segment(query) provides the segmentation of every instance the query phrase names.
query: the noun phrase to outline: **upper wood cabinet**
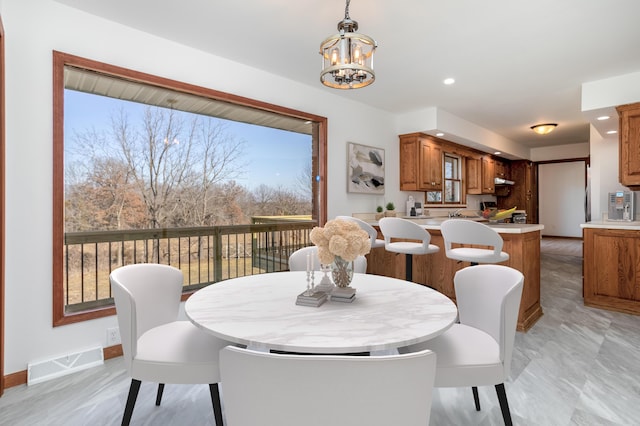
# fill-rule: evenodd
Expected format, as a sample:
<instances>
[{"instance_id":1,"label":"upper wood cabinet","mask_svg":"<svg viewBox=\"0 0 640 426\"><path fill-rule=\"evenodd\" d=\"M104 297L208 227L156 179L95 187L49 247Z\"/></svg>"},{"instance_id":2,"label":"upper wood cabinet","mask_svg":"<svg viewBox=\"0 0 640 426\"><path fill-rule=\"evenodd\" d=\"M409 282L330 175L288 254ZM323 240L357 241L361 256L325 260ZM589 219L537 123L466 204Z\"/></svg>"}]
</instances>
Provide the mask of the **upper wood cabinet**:
<instances>
[{"instance_id":1,"label":"upper wood cabinet","mask_svg":"<svg viewBox=\"0 0 640 426\"><path fill-rule=\"evenodd\" d=\"M425 135L414 134L400 136L400 189L407 191L438 191L442 190L442 172L443 160L442 156L443 152L440 144Z\"/></svg>"},{"instance_id":2,"label":"upper wood cabinet","mask_svg":"<svg viewBox=\"0 0 640 426\"><path fill-rule=\"evenodd\" d=\"M420 178L421 188L425 190L442 190L443 164L443 151L441 145L435 142L427 140L421 140L420 143L421 154L420 159L422 161Z\"/></svg>"},{"instance_id":3,"label":"upper wood cabinet","mask_svg":"<svg viewBox=\"0 0 640 426\"><path fill-rule=\"evenodd\" d=\"M482 194L493 194L495 191L495 161L493 157L486 155L482 157Z\"/></svg>"},{"instance_id":4,"label":"upper wood cabinet","mask_svg":"<svg viewBox=\"0 0 640 426\"><path fill-rule=\"evenodd\" d=\"M510 174L509 171L509 163L496 158L495 161L495 177L506 179L509 179Z\"/></svg>"},{"instance_id":5,"label":"upper wood cabinet","mask_svg":"<svg viewBox=\"0 0 640 426\"><path fill-rule=\"evenodd\" d=\"M637 191L640 186L640 102L634 104L624 105L616 107L619 117L619 180L621 184Z\"/></svg>"},{"instance_id":6,"label":"upper wood cabinet","mask_svg":"<svg viewBox=\"0 0 640 426\"><path fill-rule=\"evenodd\" d=\"M462 159L462 184L465 190L464 194L496 194L495 181L496 177L507 179L510 173L509 161L505 161L491 155L422 133L399 135L400 150L400 190L407 191L443 191L443 161L444 154L451 154Z\"/></svg>"},{"instance_id":7,"label":"upper wood cabinet","mask_svg":"<svg viewBox=\"0 0 640 426\"><path fill-rule=\"evenodd\" d=\"M466 190L467 194L476 195L482 194L482 170L481 157L466 157L465 162L465 170Z\"/></svg>"}]
</instances>

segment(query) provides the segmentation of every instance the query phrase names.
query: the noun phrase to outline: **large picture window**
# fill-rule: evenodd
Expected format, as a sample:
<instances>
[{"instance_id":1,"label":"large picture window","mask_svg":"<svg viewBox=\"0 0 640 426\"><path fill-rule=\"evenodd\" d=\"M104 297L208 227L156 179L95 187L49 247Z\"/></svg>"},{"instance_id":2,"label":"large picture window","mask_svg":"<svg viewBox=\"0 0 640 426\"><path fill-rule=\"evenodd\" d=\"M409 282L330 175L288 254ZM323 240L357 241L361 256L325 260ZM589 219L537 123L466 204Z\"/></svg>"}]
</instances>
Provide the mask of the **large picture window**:
<instances>
[{"instance_id":1,"label":"large picture window","mask_svg":"<svg viewBox=\"0 0 640 426\"><path fill-rule=\"evenodd\" d=\"M304 244L304 229L326 220L326 119L321 117L80 58L54 51L54 245L53 249L54 326L114 313L108 279L111 270L126 263L154 262L172 264L184 271L186 292L229 277L278 270L278 261L297 245Z\"/></svg>"}]
</instances>

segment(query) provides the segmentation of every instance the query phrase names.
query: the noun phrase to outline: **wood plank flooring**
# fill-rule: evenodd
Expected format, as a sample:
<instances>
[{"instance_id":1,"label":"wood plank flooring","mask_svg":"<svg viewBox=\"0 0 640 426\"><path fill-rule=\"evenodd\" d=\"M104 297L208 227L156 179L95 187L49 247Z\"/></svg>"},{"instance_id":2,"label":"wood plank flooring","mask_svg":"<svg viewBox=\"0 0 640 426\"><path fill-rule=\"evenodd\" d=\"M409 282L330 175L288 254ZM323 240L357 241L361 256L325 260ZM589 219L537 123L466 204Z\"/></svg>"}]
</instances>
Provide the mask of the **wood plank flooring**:
<instances>
[{"instance_id":1,"label":"wood plank flooring","mask_svg":"<svg viewBox=\"0 0 640 426\"><path fill-rule=\"evenodd\" d=\"M582 239L551 237L543 237L541 241L541 253L546 254L564 255L582 257Z\"/></svg>"},{"instance_id":2,"label":"wood plank flooring","mask_svg":"<svg viewBox=\"0 0 640 426\"><path fill-rule=\"evenodd\" d=\"M510 380L505 383L514 424L522 426L587 426L638 425L640 417L640 364L637 360L640 352L640 317L584 307L582 303L581 258L576 252L581 240L570 240L560 244L543 240L542 245L573 246L565 251L542 249L541 298L544 315L527 333L517 333ZM129 383L121 357L116 358L99 367L29 387L25 385L7 389L0 401L0 425L24 426L43 425L116 425L120 423ZM214 425L213 414L207 386L167 385L161 407L154 406L155 384L143 383L133 417L131 425ZM475 412L471 391L467 388L435 389L430 425L503 425L494 387L479 387L482 411Z\"/></svg>"}]
</instances>

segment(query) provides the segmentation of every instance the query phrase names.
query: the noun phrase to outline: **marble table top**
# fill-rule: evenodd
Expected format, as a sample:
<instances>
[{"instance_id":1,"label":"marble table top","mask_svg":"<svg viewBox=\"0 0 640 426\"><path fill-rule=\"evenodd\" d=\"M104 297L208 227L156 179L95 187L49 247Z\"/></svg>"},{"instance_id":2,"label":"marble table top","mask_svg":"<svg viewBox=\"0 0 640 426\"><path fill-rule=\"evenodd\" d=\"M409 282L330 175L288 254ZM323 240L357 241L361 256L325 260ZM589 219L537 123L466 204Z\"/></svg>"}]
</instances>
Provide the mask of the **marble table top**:
<instances>
[{"instance_id":1,"label":"marble table top","mask_svg":"<svg viewBox=\"0 0 640 426\"><path fill-rule=\"evenodd\" d=\"M185 314L195 325L223 339L257 349L273 349L293 352L316 353L340 353L385 351L428 340L447 330L457 318L457 308L451 300L439 292L421 285L397 279L369 274L355 274L351 286L357 289L356 298L352 303L328 301L319 307L300 306L295 304L296 296L306 289L306 272L269 273L232 279L213 284L194 293L185 303ZM319 282L322 274L316 271L315 282Z\"/></svg>"}]
</instances>

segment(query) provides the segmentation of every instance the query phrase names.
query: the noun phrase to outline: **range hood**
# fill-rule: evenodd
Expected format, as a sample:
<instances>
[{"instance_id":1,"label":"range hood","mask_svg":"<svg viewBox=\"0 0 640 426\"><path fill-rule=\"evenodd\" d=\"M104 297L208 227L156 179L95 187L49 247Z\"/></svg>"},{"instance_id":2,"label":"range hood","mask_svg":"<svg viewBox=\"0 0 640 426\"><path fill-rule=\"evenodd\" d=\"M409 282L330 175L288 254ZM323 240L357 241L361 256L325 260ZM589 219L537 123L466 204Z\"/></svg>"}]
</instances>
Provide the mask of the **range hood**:
<instances>
[{"instance_id":1,"label":"range hood","mask_svg":"<svg viewBox=\"0 0 640 426\"><path fill-rule=\"evenodd\" d=\"M496 177L494 181L494 184L497 185L514 185L515 182L510 180L508 180L501 178Z\"/></svg>"}]
</instances>

